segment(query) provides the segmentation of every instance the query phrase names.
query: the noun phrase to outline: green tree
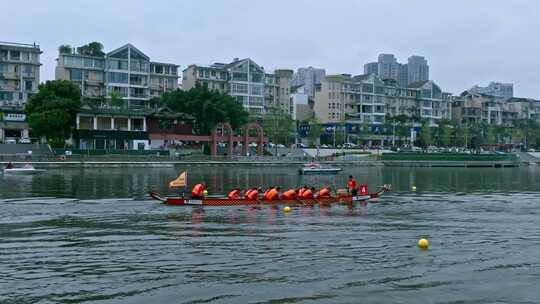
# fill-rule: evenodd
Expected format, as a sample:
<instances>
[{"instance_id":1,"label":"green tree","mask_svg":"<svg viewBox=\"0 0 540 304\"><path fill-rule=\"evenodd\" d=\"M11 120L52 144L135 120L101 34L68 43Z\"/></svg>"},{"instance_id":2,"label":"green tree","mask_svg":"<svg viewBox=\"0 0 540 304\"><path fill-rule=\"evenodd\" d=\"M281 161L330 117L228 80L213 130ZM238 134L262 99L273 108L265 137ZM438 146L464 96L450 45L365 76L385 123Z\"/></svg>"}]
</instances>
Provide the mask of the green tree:
<instances>
[{"instance_id":1,"label":"green tree","mask_svg":"<svg viewBox=\"0 0 540 304\"><path fill-rule=\"evenodd\" d=\"M264 133L270 136L273 143L276 144L281 144L288 145L291 140L291 135L295 129L295 123L289 115L280 109L273 108L269 109L262 119L262 126Z\"/></svg>"},{"instance_id":2,"label":"green tree","mask_svg":"<svg viewBox=\"0 0 540 304\"><path fill-rule=\"evenodd\" d=\"M432 145L433 141L432 131L431 128L427 122L424 122L422 125L420 132L420 139L422 146L426 147Z\"/></svg>"},{"instance_id":3,"label":"green tree","mask_svg":"<svg viewBox=\"0 0 540 304\"><path fill-rule=\"evenodd\" d=\"M69 45L60 45L58 49L59 53L62 54L71 54L72 50L72 47Z\"/></svg>"},{"instance_id":4,"label":"green tree","mask_svg":"<svg viewBox=\"0 0 540 304\"><path fill-rule=\"evenodd\" d=\"M77 53L81 55L94 56L99 57L103 57L106 55L103 51L103 45L99 42L91 42L87 44L79 47L77 47Z\"/></svg>"},{"instance_id":5,"label":"green tree","mask_svg":"<svg viewBox=\"0 0 540 304\"><path fill-rule=\"evenodd\" d=\"M237 129L244 125L248 122L249 114L243 107L243 105L227 94L216 91L210 91L205 87L197 86L187 91L179 90L167 92L157 99L153 100L154 103L165 105L174 111L189 114L195 118L194 125L194 129L197 134L209 134L218 123L230 123L233 129Z\"/></svg>"},{"instance_id":6,"label":"green tree","mask_svg":"<svg viewBox=\"0 0 540 304\"><path fill-rule=\"evenodd\" d=\"M63 146L66 138L70 137L72 129L75 125L76 114L81 105L81 94L80 90L76 85L69 81L59 80L48 81L44 84L40 84L38 93L32 96L25 105L25 110L29 126L36 135L45 137L52 146Z\"/></svg>"},{"instance_id":7,"label":"green tree","mask_svg":"<svg viewBox=\"0 0 540 304\"><path fill-rule=\"evenodd\" d=\"M112 91L109 95L110 99L109 100L109 104L114 107L119 107L119 108L123 107L124 103L124 101L119 93L115 91Z\"/></svg>"},{"instance_id":8,"label":"green tree","mask_svg":"<svg viewBox=\"0 0 540 304\"><path fill-rule=\"evenodd\" d=\"M452 145L453 129L451 125L449 124L442 124L441 139L441 144L444 146L448 147Z\"/></svg>"}]
</instances>

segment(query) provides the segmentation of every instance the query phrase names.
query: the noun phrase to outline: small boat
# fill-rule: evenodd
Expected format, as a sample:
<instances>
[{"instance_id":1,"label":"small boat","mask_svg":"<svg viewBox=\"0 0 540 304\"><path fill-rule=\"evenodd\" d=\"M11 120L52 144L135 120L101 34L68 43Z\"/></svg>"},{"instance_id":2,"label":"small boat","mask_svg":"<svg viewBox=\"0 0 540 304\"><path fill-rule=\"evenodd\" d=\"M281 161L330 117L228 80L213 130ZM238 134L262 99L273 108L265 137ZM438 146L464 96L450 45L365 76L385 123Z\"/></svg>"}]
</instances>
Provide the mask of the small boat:
<instances>
[{"instance_id":1,"label":"small boat","mask_svg":"<svg viewBox=\"0 0 540 304\"><path fill-rule=\"evenodd\" d=\"M348 194L339 194L333 197L327 198L301 199L282 199L270 201L262 199L252 200L241 198L237 199L221 198L208 198L196 199L180 197L164 197L155 192L149 192L150 197L154 199L162 202L168 205L174 205L209 206L228 206L251 205L316 205L351 204L357 202L363 202L378 198L391 189L391 185L383 185L377 192L361 194L353 196Z\"/></svg>"},{"instance_id":2,"label":"small boat","mask_svg":"<svg viewBox=\"0 0 540 304\"><path fill-rule=\"evenodd\" d=\"M46 171L44 170L35 169L33 166L29 165L25 165L24 167L16 168L7 168L3 169L3 173L6 174L28 175L30 175L40 173Z\"/></svg>"},{"instance_id":3,"label":"small boat","mask_svg":"<svg viewBox=\"0 0 540 304\"><path fill-rule=\"evenodd\" d=\"M336 174L342 170L341 168L332 167L328 166L323 166L319 164L315 163L311 163L307 164L303 167L299 169L299 174L303 175L310 174Z\"/></svg>"}]
</instances>

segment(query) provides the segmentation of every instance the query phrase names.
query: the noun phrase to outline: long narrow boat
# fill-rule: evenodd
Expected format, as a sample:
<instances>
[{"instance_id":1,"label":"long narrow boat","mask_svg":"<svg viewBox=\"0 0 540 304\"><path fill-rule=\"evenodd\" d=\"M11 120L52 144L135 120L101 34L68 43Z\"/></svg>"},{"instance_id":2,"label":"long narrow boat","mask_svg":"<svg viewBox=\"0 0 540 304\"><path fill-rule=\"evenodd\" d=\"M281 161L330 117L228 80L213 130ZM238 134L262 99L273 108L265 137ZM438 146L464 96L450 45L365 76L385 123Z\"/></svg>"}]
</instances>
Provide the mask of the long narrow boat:
<instances>
[{"instance_id":1,"label":"long narrow boat","mask_svg":"<svg viewBox=\"0 0 540 304\"><path fill-rule=\"evenodd\" d=\"M252 200L241 198L237 199L221 198L210 198L196 199L177 197L164 197L155 192L149 192L150 197L154 199L162 202L168 205L180 205L203 206L227 206L250 205L316 205L314 204L328 205L342 203L348 204L366 201L373 199L378 198L388 191L390 191L390 185L384 185L376 192L353 196L351 195L338 195L334 197L326 198L304 199L284 199L269 201L261 199L256 200Z\"/></svg>"}]
</instances>

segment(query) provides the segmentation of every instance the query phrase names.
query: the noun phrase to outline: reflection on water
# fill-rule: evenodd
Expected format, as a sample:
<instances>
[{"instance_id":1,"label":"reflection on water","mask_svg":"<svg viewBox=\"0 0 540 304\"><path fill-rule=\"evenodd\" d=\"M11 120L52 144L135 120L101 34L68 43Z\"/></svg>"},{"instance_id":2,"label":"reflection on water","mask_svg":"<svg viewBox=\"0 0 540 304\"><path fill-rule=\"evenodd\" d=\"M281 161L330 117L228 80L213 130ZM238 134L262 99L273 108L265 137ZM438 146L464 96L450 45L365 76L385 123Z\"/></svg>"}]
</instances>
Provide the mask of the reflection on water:
<instances>
[{"instance_id":1,"label":"reflection on water","mask_svg":"<svg viewBox=\"0 0 540 304\"><path fill-rule=\"evenodd\" d=\"M145 192L150 189L166 192L166 183L184 168L168 169L119 169L51 170L45 174L30 177L0 176L0 257L0 303L362 303L537 303L540 297L539 284L540 219L539 170L535 168L483 169L346 168L343 175L300 177L294 168L190 167L190 182L205 180L213 193L223 193L234 186L270 185L295 186L303 184L343 186L349 173L373 186L390 182L395 190L375 204L324 207L294 206L290 213L268 206L197 208L170 207L145 199ZM415 244L419 237L427 237L432 245L429 251L419 251ZM417 193L409 192L411 185L417 185Z\"/></svg>"},{"instance_id":2,"label":"reflection on water","mask_svg":"<svg viewBox=\"0 0 540 304\"><path fill-rule=\"evenodd\" d=\"M419 192L435 192L466 193L480 191L506 192L511 191L535 191L539 189L540 181L540 171L535 167L498 169L486 168L471 169L465 168L399 168L377 167L346 167L341 175L314 175L302 176L297 174L296 168L280 167L246 167L236 166L228 167L191 166L172 168L131 168L59 169L51 169L43 175L19 176L10 175L0 176L0 198L39 196L47 196L77 198L144 198L149 190L153 190L165 193L170 191L167 187L168 182L173 179L183 170L188 170L190 185L204 181L207 185L211 194L224 194L234 187L245 189L249 187L278 185L284 188L308 185L317 187L330 186L335 189L345 187L348 175L354 175L359 182L369 184L372 188L378 185L391 184L395 192L408 191L412 185L416 185Z\"/></svg>"}]
</instances>

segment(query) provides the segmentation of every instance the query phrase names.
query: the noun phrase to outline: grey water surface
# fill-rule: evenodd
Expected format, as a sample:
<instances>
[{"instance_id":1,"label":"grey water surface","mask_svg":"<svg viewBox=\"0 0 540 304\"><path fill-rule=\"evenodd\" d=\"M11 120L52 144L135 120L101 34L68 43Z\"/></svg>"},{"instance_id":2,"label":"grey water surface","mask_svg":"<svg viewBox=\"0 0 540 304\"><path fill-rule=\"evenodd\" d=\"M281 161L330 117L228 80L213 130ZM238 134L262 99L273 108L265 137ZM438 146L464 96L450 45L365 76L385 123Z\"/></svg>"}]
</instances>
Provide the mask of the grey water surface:
<instances>
[{"instance_id":1,"label":"grey water surface","mask_svg":"<svg viewBox=\"0 0 540 304\"><path fill-rule=\"evenodd\" d=\"M340 175L318 176L299 176L295 167L190 166L173 168L139 168L53 169L36 176L0 176L0 303L540 303L540 168L533 167L494 169L349 167ZM210 194L226 193L232 187L280 185L285 188L303 185L344 187L348 175L353 173L359 182L367 182L373 191L376 185L393 184L393 191L377 202L354 207L336 206L329 208L294 206L290 214L273 207L215 207L201 208L167 206L148 200L147 191L167 192L167 182L186 169L189 183L206 181ZM420 237L429 238L431 247L426 251L419 250L415 244Z\"/></svg>"}]
</instances>

